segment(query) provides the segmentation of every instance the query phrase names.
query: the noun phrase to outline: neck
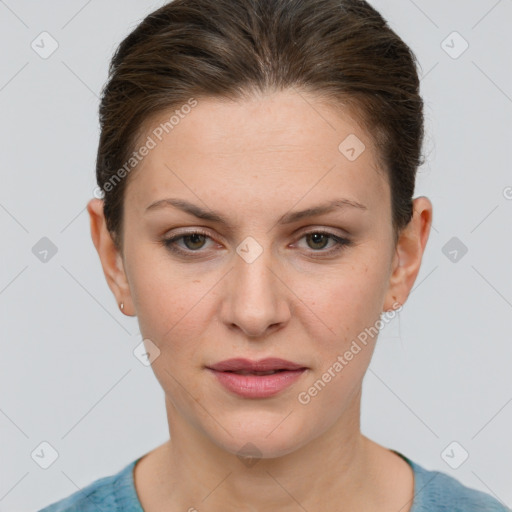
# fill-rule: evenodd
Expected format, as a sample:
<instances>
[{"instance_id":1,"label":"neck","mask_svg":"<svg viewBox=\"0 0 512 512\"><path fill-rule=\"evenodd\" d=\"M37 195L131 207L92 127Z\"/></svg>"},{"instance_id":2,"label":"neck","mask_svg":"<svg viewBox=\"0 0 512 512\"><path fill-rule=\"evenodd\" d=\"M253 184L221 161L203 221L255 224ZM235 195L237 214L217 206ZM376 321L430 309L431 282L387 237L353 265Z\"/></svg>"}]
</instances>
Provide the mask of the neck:
<instances>
[{"instance_id":1,"label":"neck","mask_svg":"<svg viewBox=\"0 0 512 512\"><path fill-rule=\"evenodd\" d=\"M167 399L166 403L171 437L162 451L161 476L166 488L162 500L169 505L168 510L212 511L225 510L244 510L296 512L299 505L309 512L338 509L341 502L345 510L363 510L371 500L375 474L371 458L369 440L361 434L359 421L361 390L359 389L349 407L343 413L337 423L307 444L290 453L279 457L254 459L251 464L213 443L203 432L187 423Z\"/></svg>"}]
</instances>

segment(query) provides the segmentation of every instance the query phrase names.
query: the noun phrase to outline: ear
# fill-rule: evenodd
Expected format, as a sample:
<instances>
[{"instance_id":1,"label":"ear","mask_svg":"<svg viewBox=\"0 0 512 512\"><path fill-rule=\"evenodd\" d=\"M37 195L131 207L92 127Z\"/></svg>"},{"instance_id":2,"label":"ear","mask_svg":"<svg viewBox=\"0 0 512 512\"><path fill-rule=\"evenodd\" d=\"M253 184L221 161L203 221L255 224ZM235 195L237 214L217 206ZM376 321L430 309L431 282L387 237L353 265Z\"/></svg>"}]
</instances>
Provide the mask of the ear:
<instances>
[{"instance_id":1,"label":"ear","mask_svg":"<svg viewBox=\"0 0 512 512\"><path fill-rule=\"evenodd\" d=\"M107 228L103 209L104 201L100 199L94 198L88 202L87 207L90 219L91 236L95 247L98 253L107 283L114 295L118 305L122 302L124 306L123 313L134 317L134 309L127 277L125 272L122 255L116 246L110 233Z\"/></svg>"},{"instance_id":2,"label":"ear","mask_svg":"<svg viewBox=\"0 0 512 512\"><path fill-rule=\"evenodd\" d=\"M388 288L385 299L383 311L389 311L400 307L395 303L404 304L407 299L419 272L422 258L431 229L433 208L429 199L422 196L413 200L413 216L410 222L401 232L396 246Z\"/></svg>"}]
</instances>

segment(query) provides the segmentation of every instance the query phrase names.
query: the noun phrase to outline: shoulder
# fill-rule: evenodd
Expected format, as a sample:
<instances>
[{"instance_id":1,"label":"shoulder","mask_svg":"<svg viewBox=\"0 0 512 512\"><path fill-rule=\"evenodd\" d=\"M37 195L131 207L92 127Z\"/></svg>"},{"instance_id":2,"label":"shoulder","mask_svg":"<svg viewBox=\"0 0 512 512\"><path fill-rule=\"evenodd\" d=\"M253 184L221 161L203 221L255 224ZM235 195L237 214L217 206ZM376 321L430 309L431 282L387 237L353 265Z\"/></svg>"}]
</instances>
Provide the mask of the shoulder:
<instances>
[{"instance_id":1,"label":"shoulder","mask_svg":"<svg viewBox=\"0 0 512 512\"><path fill-rule=\"evenodd\" d=\"M66 497L43 508L38 512L95 512L99 510L135 512L141 512L140 503L139 503L133 486L132 471L137 459L125 466L122 470L115 474L97 479L82 489Z\"/></svg>"},{"instance_id":2,"label":"shoulder","mask_svg":"<svg viewBox=\"0 0 512 512\"><path fill-rule=\"evenodd\" d=\"M407 458L415 474L414 500L411 512L511 512L508 508L495 498L489 494L466 486L451 476L443 472L435 470L428 470Z\"/></svg>"}]
</instances>

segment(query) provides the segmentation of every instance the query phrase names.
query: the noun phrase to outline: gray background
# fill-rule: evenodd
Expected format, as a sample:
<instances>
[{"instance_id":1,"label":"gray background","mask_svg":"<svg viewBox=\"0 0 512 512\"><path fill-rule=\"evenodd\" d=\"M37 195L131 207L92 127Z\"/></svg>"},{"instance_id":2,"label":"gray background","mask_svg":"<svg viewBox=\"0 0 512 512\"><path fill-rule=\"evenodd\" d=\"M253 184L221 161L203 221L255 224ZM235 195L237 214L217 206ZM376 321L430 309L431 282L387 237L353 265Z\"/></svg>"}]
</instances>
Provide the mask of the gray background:
<instances>
[{"instance_id":1,"label":"gray background","mask_svg":"<svg viewBox=\"0 0 512 512\"><path fill-rule=\"evenodd\" d=\"M96 479L112 474L168 438L163 392L150 369L133 356L133 350L141 341L136 318L122 316L106 283L90 234L86 205L94 190L94 163L98 134L97 105L113 49L144 16L164 2L133 0L85 0L39 2L0 0L0 60L1 156L0 219L2 238L2 263L0 267L0 511L31 511L71 494ZM397 449L428 469L437 469L452 475L466 485L490 493L510 507L512 503L512 395L510 323L512 316L512 177L509 153L512 136L511 0L376 0L371 2L416 53L422 68L422 92L426 102L427 162L419 171L416 195L427 195L434 204L434 224L417 282L400 316L384 328L364 383L361 428L366 435L385 446ZM46 60L31 48L32 41L40 42L44 30L60 45ZM58 251L44 262L36 256L42 237L49 238ZM51 452L42 442L50 443L59 456L46 470L39 466ZM447 463L459 460L463 449L470 455L456 470ZM45 50L51 49L51 39L45 39ZM461 258L461 243L469 250Z\"/></svg>"}]
</instances>

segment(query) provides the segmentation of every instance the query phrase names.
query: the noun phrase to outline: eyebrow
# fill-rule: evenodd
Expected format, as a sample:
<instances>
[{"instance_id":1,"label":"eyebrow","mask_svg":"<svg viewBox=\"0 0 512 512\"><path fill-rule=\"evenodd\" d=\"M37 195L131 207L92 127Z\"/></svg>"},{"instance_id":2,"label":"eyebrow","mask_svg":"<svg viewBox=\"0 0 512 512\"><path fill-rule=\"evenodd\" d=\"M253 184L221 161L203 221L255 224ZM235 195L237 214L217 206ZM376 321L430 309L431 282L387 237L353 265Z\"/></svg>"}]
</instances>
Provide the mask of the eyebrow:
<instances>
[{"instance_id":1,"label":"eyebrow","mask_svg":"<svg viewBox=\"0 0 512 512\"><path fill-rule=\"evenodd\" d=\"M278 221L279 224L288 224L296 222L304 218L322 215L336 210L336 209L349 207L363 210L367 210L366 206L356 201L342 198L333 200L326 203L298 211L286 213ZM183 199L173 198L166 198L154 202L147 206L145 212L152 211L167 207L174 207L192 215L198 218L229 226L229 221L216 212L204 209Z\"/></svg>"}]
</instances>

